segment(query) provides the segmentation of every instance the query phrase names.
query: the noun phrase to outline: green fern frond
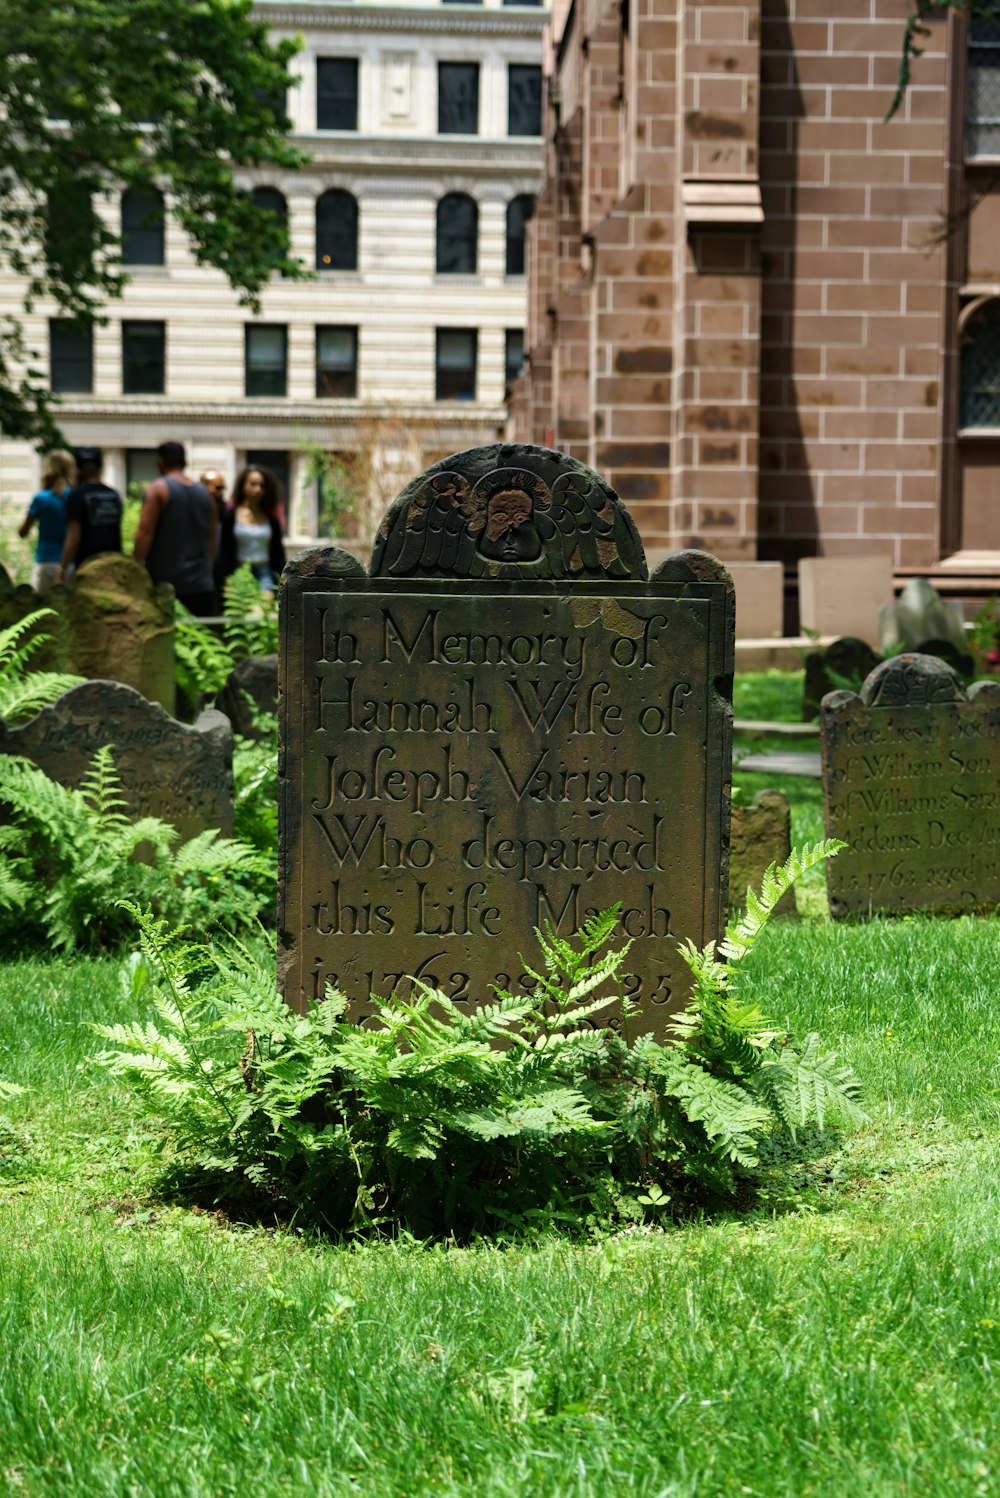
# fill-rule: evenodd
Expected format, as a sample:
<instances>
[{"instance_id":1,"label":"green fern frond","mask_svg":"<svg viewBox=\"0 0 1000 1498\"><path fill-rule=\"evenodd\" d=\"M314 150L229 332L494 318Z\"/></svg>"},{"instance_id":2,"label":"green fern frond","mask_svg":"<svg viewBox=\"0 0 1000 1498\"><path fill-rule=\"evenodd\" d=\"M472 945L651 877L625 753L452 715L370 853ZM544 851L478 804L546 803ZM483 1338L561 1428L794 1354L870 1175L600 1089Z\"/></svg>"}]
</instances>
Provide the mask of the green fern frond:
<instances>
[{"instance_id":1,"label":"green fern frond","mask_svg":"<svg viewBox=\"0 0 1000 1498\"><path fill-rule=\"evenodd\" d=\"M764 925L782 897L803 874L821 862L834 856L847 845L840 840L830 839L792 851L788 859L782 866L770 865L765 873L760 896L747 889L747 909L737 921L727 926L725 936L718 949L720 954L730 965L743 959L752 949Z\"/></svg>"},{"instance_id":2,"label":"green fern frond","mask_svg":"<svg viewBox=\"0 0 1000 1498\"><path fill-rule=\"evenodd\" d=\"M822 1050L819 1036L811 1031L799 1046L788 1046L776 1055L765 1060L753 1083L774 1108L785 1127L794 1136L796 1125L801 1126L812 1120L822 1129L829 1114L842 1120L857 1123L867 1121L867 1116L860 1104L861 1084L848 1067L839 1062L833 1053Z\"/></svg>"}]
</instances>

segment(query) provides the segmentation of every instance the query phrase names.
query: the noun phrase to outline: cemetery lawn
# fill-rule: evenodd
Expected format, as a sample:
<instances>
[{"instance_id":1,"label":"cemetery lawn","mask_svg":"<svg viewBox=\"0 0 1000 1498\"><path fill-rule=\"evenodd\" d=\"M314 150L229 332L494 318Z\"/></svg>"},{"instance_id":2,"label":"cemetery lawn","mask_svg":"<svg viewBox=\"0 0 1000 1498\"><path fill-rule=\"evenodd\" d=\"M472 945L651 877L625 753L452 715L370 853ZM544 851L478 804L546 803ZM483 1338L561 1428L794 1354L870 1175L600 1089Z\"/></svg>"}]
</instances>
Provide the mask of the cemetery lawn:
<instances>
[{"instance_id":1,"label":"cemetery lawn","mask_svg":"<svg viewBox=\"0 0 1000 1498\"><path fill-rule=\"evenodd\" d=\"M401 1243L346 1247L166 1202L157 1192L160 1141L125 1090L87 1060L100 1043L85 1023L127 1018L115 959L0 966L0 1078L27 1089L0 1100L0 1493L35 1495L424 1495L649 1495L989 1495L1000 1491L996 1433L1000 1363L999 1010L1000 931L995 921L910 919L836 928L820 922L774 925L752 958L755 995L776 1020L819 1030L863 1078L871 1122L848 1137L810 1135L802 1159L772 1159L757 1203L714 1217L612 1236L462 1248Z\"/></svg>"}]
</instances>

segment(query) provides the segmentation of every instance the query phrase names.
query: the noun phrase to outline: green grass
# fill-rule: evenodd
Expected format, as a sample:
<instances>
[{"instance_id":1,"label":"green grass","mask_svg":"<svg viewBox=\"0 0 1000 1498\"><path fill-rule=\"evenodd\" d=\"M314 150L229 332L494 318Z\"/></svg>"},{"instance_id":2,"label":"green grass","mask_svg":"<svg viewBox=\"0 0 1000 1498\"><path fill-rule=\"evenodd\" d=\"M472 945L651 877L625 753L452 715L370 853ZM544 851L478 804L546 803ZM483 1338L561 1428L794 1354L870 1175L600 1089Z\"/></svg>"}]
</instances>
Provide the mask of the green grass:
<instances>
[{"instance_id":1,"label":"green grass","mask_svg":"<svg viewBox=\"0 0 1000 1498\"><path fill-rule=\"evenodd\" d=\"M160 1142L127 1093L87 1061L98 1043L84 1021L126 1016L116 962L20 963L0 967L0 1077L29 1089L0 1104L0 1347L0 1493L200 1496L253 1493L403 1495L784 1495L993 1494L1000 1490L995 1434L1000 1352L998 1175L1000 929L995 922L911 920L862 926L780 925L767 932L749 966L755 995L776 1018L821 1030L863 1077L872 1124L843 1139L812 1134L798 1157L775 1152L754 1210L605 1239L462 1248L402 1244L347 1248L166 1203L157 1193Z\"/></svg>"}]
</instances>

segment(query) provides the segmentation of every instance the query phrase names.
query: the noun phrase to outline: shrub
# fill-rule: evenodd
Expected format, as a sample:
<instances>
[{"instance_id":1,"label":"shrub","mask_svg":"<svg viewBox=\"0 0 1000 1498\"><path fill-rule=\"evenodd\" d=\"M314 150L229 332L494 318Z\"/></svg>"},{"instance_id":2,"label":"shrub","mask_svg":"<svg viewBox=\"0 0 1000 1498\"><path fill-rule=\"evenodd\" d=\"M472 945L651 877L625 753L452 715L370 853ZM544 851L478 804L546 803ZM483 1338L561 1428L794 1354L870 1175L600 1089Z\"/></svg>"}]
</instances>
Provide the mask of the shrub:
<instances>
[{"instance_id":1,"label":"shrub","mask_svg":"<svg viewBox=\"0 0 1000 1498\"><path fill-rule=\"evenodd\" d=\"M11 936L21 940L40 937L56 948L106 947L119 941L132 927L120 904L123 896L143 903L174 923L210 930L220 926L231 930L252 923L263 900L272 898L274 865L247 845L210 829L181 844L177 830L156 817L128 817L110 745L98 750L79 788L64 787L21 756L0 756L0 800L14 821L0 828L0 849L6 855L0 869L0 908Z\"/></svg>"},{"instance_id":2,"label":"shrub","mask_svg":"<svg viewBox=\"0 0 1000 1498\"><path fill-rule=\"evenodd\" d=\"M781 869L769 869L760 898L748 896L748 914L732 925L719 949L681 946L695 978L691 1000L664 1043L644 1035L632 1041L595 1017L617 1008L627 1028L629 1013L619 981L628 947L605 951L616 925L616 909L588 922L573 942L537 932L543 960L532 995L497 992L495 1000L469 1013L423 983L377 1004L378 1028L347 1023L345 998L334 991L302 1016L289 1010L275 992L274 969L236 942L221 956L185 944L137 908L142 952L129 971L135 1001L149 990L158 1020L96 1028L109 1044L97 1060L138 1085L151 1110L163 1116L181 1168L226 1198L255 1195L275 1208L350 1233L407 1230L423 1235L523 1228L531 1222L610 1223L651 1218L709 1197L731 1196L756 1164L759 1139L773 1130L790 1135L811 1119L860 1117L857 1084L811 1034L798 1046L739 995L732 982L778 900L795 878L841 845L827 843L794 855Z\"/></svg>"},{"instance_id":3,"label":"shrub","mask_svg":"<svg viewBox=\"0 0 1000 1498\"><path fill-rule=\"evenodd\" d=\"M41 609L31 613L0 632L0 717L11 723L23 721L33 716L84 679L67 673L35 671L29 667L30 658L39 647L50 639L49 635L37 632L35 627L43 620L56 618L52 609Z\"/></svg>"}]
</instances>

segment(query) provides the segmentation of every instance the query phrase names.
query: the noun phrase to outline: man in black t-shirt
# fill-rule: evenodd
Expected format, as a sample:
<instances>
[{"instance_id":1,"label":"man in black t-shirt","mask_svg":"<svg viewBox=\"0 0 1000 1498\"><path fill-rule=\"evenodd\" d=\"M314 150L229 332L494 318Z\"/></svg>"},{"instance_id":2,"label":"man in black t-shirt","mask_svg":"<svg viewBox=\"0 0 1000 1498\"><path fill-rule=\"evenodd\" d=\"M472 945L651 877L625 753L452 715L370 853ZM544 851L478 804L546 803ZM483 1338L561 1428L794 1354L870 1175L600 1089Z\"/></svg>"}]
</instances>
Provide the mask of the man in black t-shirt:
<instances>
[{"instance_id":1,"label":"man in black t-shirt","mask_svg":"<svg viewBox=\"0 0 1000 1498\"><path fill-rule=\"evenodd\" d=\"M121 523L123 506L121 497L117 491L101 481L103 458L100 448L82 447L74 451L79 477L78 485L70 493L66 502L67 530L61 561L63 578L71 564L79 566L89 558L104 552L122 552Z\"/></svg>"}]
</instances>

